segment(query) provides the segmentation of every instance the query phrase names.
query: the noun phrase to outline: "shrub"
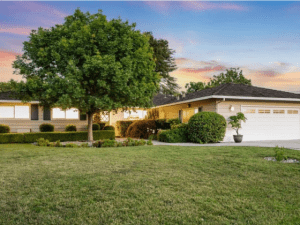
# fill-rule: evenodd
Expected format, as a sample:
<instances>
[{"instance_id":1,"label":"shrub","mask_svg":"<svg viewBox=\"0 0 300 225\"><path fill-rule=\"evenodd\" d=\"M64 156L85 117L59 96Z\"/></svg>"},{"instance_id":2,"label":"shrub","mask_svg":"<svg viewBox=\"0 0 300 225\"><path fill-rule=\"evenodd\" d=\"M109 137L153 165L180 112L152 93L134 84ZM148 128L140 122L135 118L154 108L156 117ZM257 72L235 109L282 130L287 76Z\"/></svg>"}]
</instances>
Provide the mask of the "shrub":
<instances>
[{"instance_id":1,"label":"shrub","mask_svg":"<svg viewBox=\"0 0 300 225\"><path fill-rule=\"evenodd\" d=\"M40 138L35 141L37 141L37 145L40 146L45 146L49 145L49 140L42 138Z\"/></svg>"},{"instance_id":2,"label":"shrub","mask_svg":"<svg viewBox=\"0 0 300 225\"><path fill-rule=\"evenodd\" d=\"M171 124L170 123L165 120L167 119L157 119L159 120L155 120L157 130L158 129L162 129L164 130L169 129L171 128Z\"/></svg>"},{"instance_id":3,"label":"shrub","mask_svg":"<svg viewBox=\"0 0 300 225\"><path fill-rule=\"evenodd\" d=\"M236 116L231 116L229 117L230 121L229 123L236 132L238 136L239 134L238 132L241 127L241 121L246 122L247 118L245 116L242 112L238 112Z\"/></svg>"},{"instance_id":4,"label":"shrub","mask_svg":"<svg viewBox=\"0 0 300 225\"><path fill-rule=\"evenodd\" d=\"M179 118L175 118L173 119L168 119L167 122L171 124L171 126L176 124L180 124L181 123Z\"/></svg>"},{"instance_id":5,"label":"shrub","mask_svg":"<svg viewBox=\"0 0 300 225\"><path fill-rule=\"evenodd\" d=\"M107 123L98 123L100 127L100 130L103 130L106 124Z\"/></svg>"},{"instance_id":6,"label":"shrub","mask_svg":"<svg viewBox=\"0 0 300 225\"><path fill-rule=\"evenodd\" d=\"M102 146L103 142L101 141L97 141L93 143L93 147L101 148L100 147Z\"/></svg>"},{"instance_id":7,"label":"shrub","mask_svg":"<svg viewBox=\"0 0 300 225\"><path fill-rule=\"evenodd\" d=\"M100 130L100 125L96 123L95 122L92 126L92 130L95 131Z\"/></svg>"},{"instance_id":8,"label":"shrub","mask_svg":"<svg viewBox=\"0 0 300 225\"><path fill-rule=\"evenodd\" d=\"M10 131L10 127L9 126L0 124L0 133L9 133Z\"/></svg>"},{"instance_id":9,"label":"shrub","mask_svg":"<svg viewBox=\"0 0 300 225\"><path fill-rule=\"evenodd\" d=\"M82 147L89 147L89 144L87 143L83 143L79 146Z\"/></svg>"},{"instance_id":10,"label":"shrub","mask_svg":"<svg viewBox=\"0 0 300 225\"><path fill-rule=\"evenodd\" d=\"M275 157L276 161L288 160L287 159L287 155L286 157L284 149L283 147L279 148L277 145L274 150L275 152Z\"/></svg>"},{"instance_id":11,"label":"shrub","mask_svg":"<svg viewBox=\"0 0 300 225\"><path fill-rule=\"evenodd\" d=\"M66 147L73 148L78 148L78 145L74 143L68 143L64 146Z\"/></svg>"},{"instance_id":12,"label":"shrub","mask_svg":"<svg viewBox=\"0 0 300 225\"><path fill-rule=\"evenodd\" d=\"M103 142L102 146L100 147L117 147L117 142L114 140L105 139Z\"/></svg>"},{"instance_id":13,"label":"shrub","mask_svg":"<svg viewBox=\"0 0 300 225\"><path fill-rule=\"evenodd\" d=\"M69 132L68 131L70 132L73 131L77 131L76 126L71 124L70 124L66 126L65 131Z\"/></svg>"},{"instance_id":14,"label":"shrub","mask_svg":"<svg viewBox=\"0 0 300 225\"><path fill-rule=\"evenodd\" d=\"M55 147L63 147L63 146L60 142L60 140L57 140L55 143Z\"/></svg>"},{"instance_id":15,"label":"shrub","mask_svg":"<svg viewBox=\"0 0 300 225\"><path fill-rule=\"evenodd\" d=\"M87 140L88 136L86 131L82 131L78 132L54 132L34 133L24 133L24 139L22 142L28 143L32 143L36 141L36 139L40 138L44 138L49 140L52 141L60 140L61 141L80 141ZM114 131L94 131L93 134L94 140L109 139L115 139L115 135Z\"/></svg>"},{"instance_id":16,"label":"shrub","mask_svg":"<svg viewBox=\"0 0 300 225\"><path fill-rule=\"evenodd\" d=\"M23 143L24 141L24 135L22 134L0 134L0 144L9 143ZM34 142L37 140L35 139L33 142Z\"/></svg>"},{"instance_id":17,"label":"shrub","mask_svg":"<svg viewBox=\"0 0 300 225\"><path fill-rule=\"evenodd\" d=\"M54 142L50 142L47 146L51 147L55 147L55 143Z\"/></svg>"},{"instance_id":18,"label":"shrub","mask_svg":"<svg viewBox=\"0 0 300 225\"><path fill-rule=\"evenodd\" d=\"M183 143L188 141L187 134L186 124L185 126L180 128L169 130L165 130L159 134L159 138L158 140L163 142L174 143Z\"/></svg>"},{"instance_id":19,"label":"shrub","mask_svg":"<svg viewBox=\"0 0 300 225\"><path fill-rule=\"evenodd\" d=\"M116 129L112 126L105 126L103 130L114 130Z\"/></svg>"},{"instance_id":20,"label":"shrub","mask_svg":"<svg viewBox=\"0 0 300 225\"><path fill-rule=\"evenodd\" d=\"M158 135L157 134L153 134L149 136L148 139L151 140L158 140Z\"/></svg>"},{"instance_id":21,"label":"shrub","mask_svg":"<svg viewBox=\"0 0 300 225\"><path fill-rule=\"evenodd\" d=\"M123 143L121 142L117 142L117 147L122 147L123 145Z\"/></svg>"},{"instance_id":22,"label":"shrub","mask_svg":"<svg viewBox=\"0 0 300 225\"><path fill-rule=\"evenodd\" d=\"M156 128L155 120L138 120L131 124L128 128L126 134L127 137L148 139L147 138L152 134L155 133L157 129Z\"/></svg>"},{"instance_id":23,"label":"shrub","mask_svg":"<svg viewBox=\"0 0 300 225\"><path fill-rule=\"evenodd\" d=\"M54 126L52 124L44 123L45 124L41 124L39 127L40 132L53 132L54 130Z\"/></svg>"},{"instance_id":24,"label":"shrub","mask_svg":"<svg viewBox=\"0 0 300 225\"><path fill-rule=\"evenodd\" d=\"M139 140L139 141L138 145L143 146L147 143L146 142L144 139L143 139Z\"/></svg>"},{"instance_id":25,"label":"shrub","mask_svg":"<svg viewBox=\"0 0 300 225\"><path fill-rule=\"evenodd\" d=\"M222 141L225 135L226 130L226 126L227 124L225 118L221 115L214 112L199 112L191 117L188 123L188 139L193 142L198 143L214 143L220 141Z\"/></svg>"},{"instance_id":26,"label":"shrub","mask_svg":"<svg viewBox=\"0 0 300 225\"><path fill-rule=\"evenodd\" d=\"M128 137L124 142L123 140L123 146L133 146L134 144L134 140L132 138Z\"/></svg>"},{"instance_id":27,"label":"shrub","mask_svg":"<svg viewBox=\"0 0 300 225\"><path fill-rule=\"evenodd\" d=\"M147 145L153 145L152 140L150 138L147 142Z\"/></svg>"},{"instance_id":28,"label":"shrub","mask_svg":"<svg viewBox=\"0 0 300 225\"><path fill-rule=\"evenodd\" d=\"M134 122L136 121L117 121L116 126L116 127L119 132L121 137L125 137L126 136L126 132L129 126Z\"/></svg>"}]
</instances>

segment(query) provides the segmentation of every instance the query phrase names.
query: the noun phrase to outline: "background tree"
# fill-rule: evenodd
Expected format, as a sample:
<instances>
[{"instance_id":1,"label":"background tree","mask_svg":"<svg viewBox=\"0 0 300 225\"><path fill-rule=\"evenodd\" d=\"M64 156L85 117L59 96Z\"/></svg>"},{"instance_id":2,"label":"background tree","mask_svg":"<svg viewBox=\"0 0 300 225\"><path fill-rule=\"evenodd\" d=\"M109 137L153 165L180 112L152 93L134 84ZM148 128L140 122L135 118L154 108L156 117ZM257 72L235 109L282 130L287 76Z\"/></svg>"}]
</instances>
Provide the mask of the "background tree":
<instances>
[{"instance_id":1,"label":"background tree","mask_svg":"<svg viewBox=\"0 0 300 225\"><path fill-rule=\"evenodd\" d=\"M176 52L175 51L169 48L168 41L163 39L155 39L150 31L143 33L149 36L149 43L151 47L152 47L154 52L153 54L154 60L156 64L155 68L155 72L159 73L161 77L160 88L160 92L166 94L173 94L178 93L179 87L177 83L176 82L176 78L172 77L169 73L177 69L175 62L175 60L172 55Z\"/></svg>"},{"instance_id":2,"label":"background tree","mask_svg":"<svg viewBox=\"0 0 300 225\"><path fill-rule=\"evenodd\" d=\"M11 83L12 82L0 82L0 92L3 92L14 91L13 87Z\"/></svg>"},{"instance_id":3,"label":"background tree","mask_svg":"<svg viewBox=\"0 0 300 225\"><path fill-rule=\"evenodd\" d=\"M154 94L158 92L160 77L154 70L153 52L149 45L149 37L135 29L135 24L130 25L128 21L122 22L120 18L108 21L100 9L97 14L84 13L77 9L74 14L66 17L64 23L48 29L40 28L30 34L29 41L24 41L24 54L16 59L13 65L17 73L22 74L26 81L16 84L18 91L25 102L34 98L39 100L42 106L67 108L74 107L88 114L88 140L93 141L92 128L93 115L102 111L116 110L120 108L127 109L133 107L150 107Z\"/></svg>"},{"instance_id":4,"label":"background tree","mask_svg":"<svg viewBox=\"0 0 300 225\"><path fill-rule=\"evenodd\" d=\"M240 72L238 68L230 68L229 70L227 69L225 74L223 73L222 73L218 75L214 75L212 80L211 78L208 83L202 82L191 82L186 84L184 88L187 88L186 93L191 93L197 91L198 91L209 88L216 87L222 84L229 83L252 85L251 81L250 79L246 79L242 73L242 69Z\"/></svg>"}]
</instances>

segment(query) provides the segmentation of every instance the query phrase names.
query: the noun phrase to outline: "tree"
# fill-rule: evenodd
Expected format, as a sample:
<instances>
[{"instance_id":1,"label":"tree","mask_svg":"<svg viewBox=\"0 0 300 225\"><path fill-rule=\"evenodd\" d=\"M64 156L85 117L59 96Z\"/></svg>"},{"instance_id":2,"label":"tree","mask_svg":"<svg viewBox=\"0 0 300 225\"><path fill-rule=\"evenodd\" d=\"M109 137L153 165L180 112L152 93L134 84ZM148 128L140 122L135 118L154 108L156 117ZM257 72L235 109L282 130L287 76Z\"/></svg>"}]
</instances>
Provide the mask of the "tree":
<instances>
[{"instance_id":1,"label":"tree","mask_svg":"<svg viewBox=\"0 0 300 225\"><path fill-rule=\"evenodd\" d=\"M160 92L166 94L173 94L178 93L179 87L177 83L176 82L176 78L172 77L169 73L177 69L175 62L175 60L172 55L176 52L175 51L169 48L168 41L163 39L155 39L152 34L151 32L145 32L144 34L148 35L150 39L149 38L149 43L152 48L153 48L154 54L153 53L154 60L156 64L155 68L155 72L159 73L161 77L160 88Z\"/></svg>"},{"instance_id":2,"label":"tree","mask_svg":"<svg viewBox=\"0 0 300 225\"><path fill-rule=\"evenodd\" d=\"M135 24L130 24L119 19L107 20L100 9L97 14L84 13L77 9L74 14L66 17L64 23L48 29L39 28L31 33L28 41L24 41L24 54L16 59L13 65L17 73L22 75L27 81L16 84L18 92L22 97L23 101L28 101L32 99L39 99L41 105L51 107L60 107L64 109L74 107L87 114L88 120L88 140L93 141L92 126L93 115L100 112L116 110L121 108L125 110L134 107L150 107L153 96L158 92L160 77L154 70L153 52L149 45L149 37L135 29Z\"/></svg>"},{"instance_id":3,"label":"tree","mask_svg":"<svg viewBox=\"0 0 300 225\"><path fill-rule=\"evenodd\" d=\"M214 75L212 80L211 78L208 83L202 82L191 82L186 84L185 87L187 89L186 93L191 93L205 89L219 86L219 85L227 83L232 83L241 84L252 85L250 79L247 79L243 76L242 71L243 70L239 71L239 68L230 68L229 70L227 69L225 74L223 73L222 73L218 75Z\"/></svg>"},{"instance_id":4,"label":"tree","mask_svg":"<svg viewBox=\"0 0 300 225\"><path fill-rule=\"evenodd\" d=\"M11 82L0 82L0 93L3 92L13 91L14 90L12 85Z\"/></svg>"}]
</instances>

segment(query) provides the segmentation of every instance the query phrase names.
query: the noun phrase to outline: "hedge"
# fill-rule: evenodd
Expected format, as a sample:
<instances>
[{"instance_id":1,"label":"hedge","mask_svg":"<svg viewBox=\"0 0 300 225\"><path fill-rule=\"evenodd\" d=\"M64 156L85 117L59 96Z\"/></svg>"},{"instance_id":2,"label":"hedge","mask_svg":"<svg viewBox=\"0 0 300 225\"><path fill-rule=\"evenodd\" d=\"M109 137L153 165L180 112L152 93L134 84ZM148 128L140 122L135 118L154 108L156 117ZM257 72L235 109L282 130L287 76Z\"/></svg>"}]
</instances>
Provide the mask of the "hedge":
<instances>
[{"instance_id":1,"label":"hedge","mask_svg":"<svg viewBox=\"0 0 300 225\"><path fill-rule=\"evenodd\" d=\"M133 122L138 121L136 120L133 120L129 121L117 121L116 126L116 127L120 133L121 138L122 137L125 137L126 136L126 132L128 128Z\"/></svg>"},{"instance_id":2,"label":"hedge","mask_svg":"<svg viewBox=\"0 0 300 225\"><path fill-rule=\"evenodd\" d=\"M20 134L10 133L6 133L4 134L0 134L0 142L1 144L6 143L22 143L24 140L24 134L18 133Z\"/></svg>"},{"instance_id":3,"label":"hedge","mask_svg":"<svg viewBox=\"0 0 300 225\"><path fill-rule=\"evenodd\" d=\"M42 138L47 139L52 142L57 140L64 141L76 141L87 140L88 136L86 131L81 131L83 132L49 132L31 133L9 134L0 134L0 143L31 143L36 142L37 139ZM110 130L107 131L94 131L93 134L94 140L109 139L115 140L115 132Z\"/></svg>"},{"instance_id":4,"label":"hedge","mask_svg":"<svg viewBox=\"0 0 300 225\"><path fill-rule=\"evenodd\" d=\"M6 125L0 124L0 133L10 133L10 127Z\"/></svg>"},{"instance_id":5,"label":"hedge","mask_svg":"<svg viewBox=\"0 0 300 225\"><path fill-rule=\"evenodd\" d=\"M187 133L187 124L179 124L177 125L173 125L171 130L168 130L160 131L158 136L158 140L163 142L174 143L181 143L188 142Z\"/></svg>"}]
</instances>

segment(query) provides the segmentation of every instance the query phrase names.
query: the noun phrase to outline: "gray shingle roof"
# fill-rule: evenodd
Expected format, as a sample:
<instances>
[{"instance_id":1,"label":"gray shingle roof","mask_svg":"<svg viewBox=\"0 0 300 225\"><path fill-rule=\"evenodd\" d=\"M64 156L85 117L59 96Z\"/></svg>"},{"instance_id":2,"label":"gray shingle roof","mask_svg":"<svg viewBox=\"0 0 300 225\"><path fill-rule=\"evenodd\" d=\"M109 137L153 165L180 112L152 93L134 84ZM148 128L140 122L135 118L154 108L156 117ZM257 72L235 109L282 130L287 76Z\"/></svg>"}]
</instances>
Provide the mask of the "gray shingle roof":
<instances>
[{"instance_id":1,"label":"gray shingle roof","mask_svg":"<svg viewBox=\"0 0 300 225\"><path fill-rule=\"evenodd\" d=\"M3 100L21 100L19 99L15 96L14 97L14 92L10 92L10 91L8 92L0 92L0 101Z\"/></svg>"},{"instance_id":2,"label":"gray shingle roof","mask_svg":"<svg viewBox=\"0 0 300 225\"><path fill-rule=\"evenodd\" d=\"M162 94L159 94L154 97L153 102L154 106L159 106L167 104L176 103L180 103L180 102L194 99L204 97L213 96L211 95L218 96L223 96L246 97L250 97L273 98L287 98L296 99L300 100L300 94L296 94L294 93L264 88L242 84L229 83L223 84L217 87L206 89L192 93L186 94L186 96L182 97L178 100L175 96L166 96Z\"/></svg>"}]
</instances>

